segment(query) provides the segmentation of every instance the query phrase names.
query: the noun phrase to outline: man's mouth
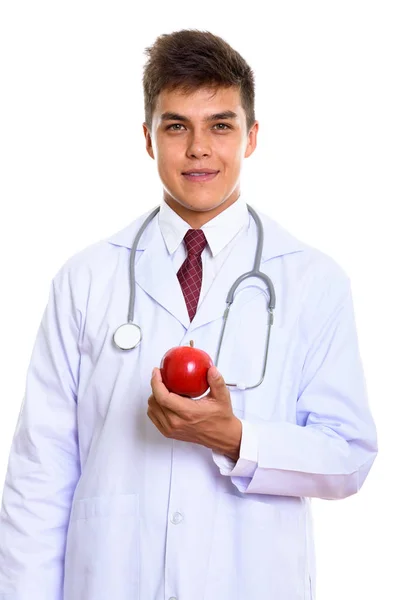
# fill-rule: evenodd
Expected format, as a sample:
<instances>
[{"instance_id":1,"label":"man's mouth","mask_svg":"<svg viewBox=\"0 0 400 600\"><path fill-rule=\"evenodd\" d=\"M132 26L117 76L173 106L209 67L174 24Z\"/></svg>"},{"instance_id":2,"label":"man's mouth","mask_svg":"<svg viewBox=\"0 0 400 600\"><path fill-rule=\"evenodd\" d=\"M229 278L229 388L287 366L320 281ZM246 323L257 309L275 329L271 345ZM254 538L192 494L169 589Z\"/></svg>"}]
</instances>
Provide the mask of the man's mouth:
<instances>
[{"instance_id":1,"label":"man's mouth","mask_svg":"<svg viewBox=\"0 0 400 600\"><path fill-rule=\"evenodd\" d=\"M182 174L187 180L191 181L204 182L209 181L215 178L219 171L215 170L207 169L202 170L194 170L183 172Z\"/></svg>"}]
</instances>

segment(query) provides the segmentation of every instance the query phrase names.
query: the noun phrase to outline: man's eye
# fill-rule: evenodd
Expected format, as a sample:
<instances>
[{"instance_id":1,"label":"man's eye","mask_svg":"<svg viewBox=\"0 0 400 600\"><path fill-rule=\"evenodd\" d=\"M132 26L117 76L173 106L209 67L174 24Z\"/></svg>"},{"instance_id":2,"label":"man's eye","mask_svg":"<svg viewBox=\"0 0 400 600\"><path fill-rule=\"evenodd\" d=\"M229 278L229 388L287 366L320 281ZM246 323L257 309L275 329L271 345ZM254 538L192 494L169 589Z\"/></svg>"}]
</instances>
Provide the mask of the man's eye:
<instances>
[{"instance_id":1,"label":"man's eye","mask_svg":"<svg viewBox=\"0 0 400 600\"><path fill-rule=\"evenodd\" d=\"M179 131L182 126L183 128L183 125L179 123L177 123L175 124L169 125L167 128L168 130Z\"/></svg>"},{"instance_id":2,"label":"man's eye","mask_svg":"<svg viewBox=\"0 0 400 600\"><path fill-rule=\"evenodd\" d=\"M217 123L214 127L219 130L223 130L230 129L229 125L228 125L224 123Z\"/></svg>"}]
</instances>

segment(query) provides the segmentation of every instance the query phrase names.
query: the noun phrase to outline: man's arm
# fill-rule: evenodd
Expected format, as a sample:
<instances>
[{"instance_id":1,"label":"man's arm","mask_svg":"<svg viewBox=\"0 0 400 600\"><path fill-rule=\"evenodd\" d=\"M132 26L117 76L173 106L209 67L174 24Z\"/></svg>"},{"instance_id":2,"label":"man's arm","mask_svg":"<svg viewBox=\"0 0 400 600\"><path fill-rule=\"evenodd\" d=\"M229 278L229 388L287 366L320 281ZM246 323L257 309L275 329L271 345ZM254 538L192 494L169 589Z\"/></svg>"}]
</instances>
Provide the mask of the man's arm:
<instances>
[{"instance_id":1,"label":"man's arm","mask_svg":"<svg viewBox=\"0 0 400 600\"><path fill-rule=\"evenodd\" d=\"M80 473L76 418L76 404L80 356L78 344L81 314L73 309L67 274L61 270L52 283L48 302L39 328L27 374L25 394L11 448L3 494L0 518L0 600L62 600L63 573L66 535L73 495Z\"/></svg>"},{"instance_id":2,"label":"man's arm","mask_svg":"<svg viewBox=\"0 0 400 600\"><path fill-rule=\"evenodd\" d=\"M376 429L369 409L362 365L359 352L350 283L343 280L333 283L331 291L326 293L314 313L309 315L311 339L304 365L297 401L297 423L281 422L245 422L241 443L246 460L239 459L237 463L217 454L212 454L223 475L230 476L234 485L243 493L252 493L325 498L330 499L346 497L357 492L365 480L377 453Z\"/></svg>"}]
</instances>

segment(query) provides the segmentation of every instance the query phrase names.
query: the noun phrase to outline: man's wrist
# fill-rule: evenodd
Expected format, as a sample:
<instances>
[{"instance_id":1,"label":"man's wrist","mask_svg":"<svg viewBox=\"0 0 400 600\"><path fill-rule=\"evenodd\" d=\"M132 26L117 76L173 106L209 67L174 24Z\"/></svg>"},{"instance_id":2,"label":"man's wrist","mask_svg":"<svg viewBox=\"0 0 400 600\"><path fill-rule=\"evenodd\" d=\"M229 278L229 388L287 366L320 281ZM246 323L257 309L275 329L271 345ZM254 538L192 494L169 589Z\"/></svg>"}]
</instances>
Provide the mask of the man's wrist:
<instances>
[{"instance_id":1,"label":"man's wrist","mask_svg":"<svg viewBox=\"0 0 400 600\"><path fill-rule=\"evenodd\" d=\"M217 448L213 448L213 450L222 454L230 458L236 462L239 458L240 454L240 449L242 434L242 424L240 420L234 415L229 425L224 432L224 436Z\"/></svg>"}]
</instances>

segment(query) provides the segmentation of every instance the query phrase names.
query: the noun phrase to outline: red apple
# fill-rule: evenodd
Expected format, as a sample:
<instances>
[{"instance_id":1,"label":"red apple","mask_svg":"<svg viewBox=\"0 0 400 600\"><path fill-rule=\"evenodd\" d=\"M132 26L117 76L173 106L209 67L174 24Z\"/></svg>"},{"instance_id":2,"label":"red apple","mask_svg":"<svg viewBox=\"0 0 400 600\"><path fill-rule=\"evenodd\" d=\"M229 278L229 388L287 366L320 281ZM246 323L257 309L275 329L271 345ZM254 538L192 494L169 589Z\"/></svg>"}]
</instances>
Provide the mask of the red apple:
<instances>
[{"instance_id":1,"label":"red apple","mask_svg":"<svg viewBox=\"0 0 400 600\"><path fill-rule=\"evenodd\" d=\"M167 351L161 360L160 369L163 382L169 391L183 396L194 397L201 396L209 387L207 380L207 371L214 364L211 358L205 351L195 348L192 339L189 346L184 346L174 347Z\"/></svg>"}]
</instances>

